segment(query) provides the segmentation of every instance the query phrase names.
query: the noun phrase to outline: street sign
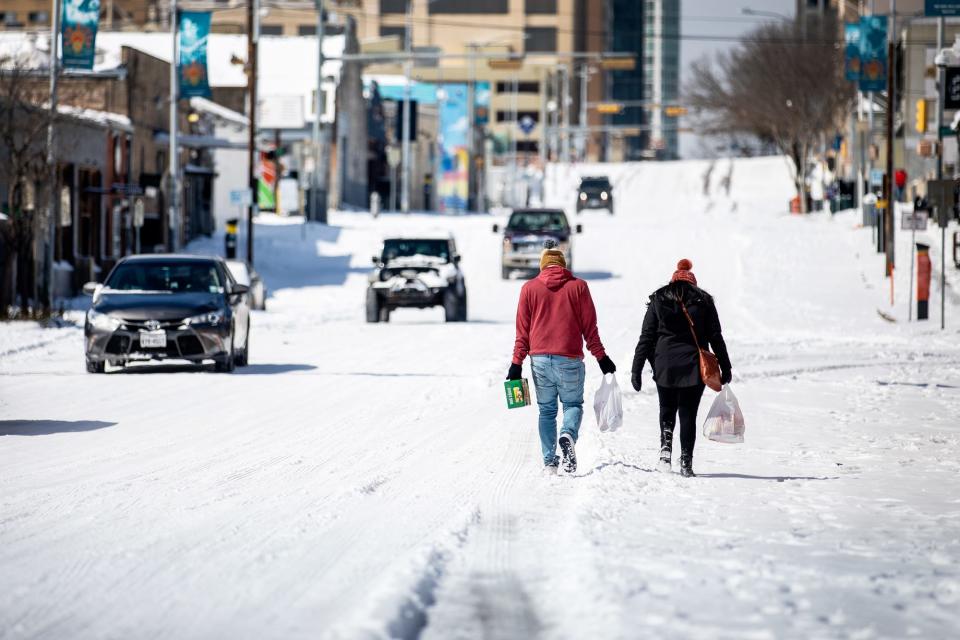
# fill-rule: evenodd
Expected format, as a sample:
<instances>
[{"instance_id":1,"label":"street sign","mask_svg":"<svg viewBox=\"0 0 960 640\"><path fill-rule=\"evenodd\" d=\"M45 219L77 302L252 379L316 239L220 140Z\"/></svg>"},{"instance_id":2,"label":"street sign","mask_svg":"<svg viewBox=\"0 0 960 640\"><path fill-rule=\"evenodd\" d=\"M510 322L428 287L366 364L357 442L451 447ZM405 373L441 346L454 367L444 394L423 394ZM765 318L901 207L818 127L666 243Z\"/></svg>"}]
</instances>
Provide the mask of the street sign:
<instances>
[{"instance_id":1,"label":"street sign","mask_svg":"<svg viewBox=\"0 0 960 640\"><path fill-rule=\"evenodd\" d=\"M936 208L939 226L946 228L948 221L952 216L956 202L956 181L949 179L943 180L927 180L927 198L930 204Z\"/></svg>"},{"instance_id":2,"label":"street sign","mask_svg":"<svg viewBox=\"0 0 960 640\"><path fill-rule=\"evenodd\" d=\"M929 212L925 210L920 210L912 212L904 212L901 217L901 230L924 231L928 228Z\"/></svg>"},{"instance_id":3,"label":"street sign","mask_svg":"<svg viewBox=\"0 0 960 640\"><path fill-rule=\"evenodd\" d=\"M960 16L960 0L925 0L925 8L924 15L928 17L934 16L938 17L943 16L945 17Z\"/></svg>"},{"instance_id":4,"label":"street sign","mask_svg":"<svg viewBox=\"0 0 960 640\"><path fill-rule=\"evenodd\" d=\"M945 85L944 108L949 110L960 108L960 67L947 67L945 70Z\"/></svg>"},{"instance_id":5,"label":"street sign","mask_svg":"<svg viewBox=\"0 0 960 640\"><path fill-rule=\"evenodd\" d=\"M876 168L872 168L869 175L869 180L870 186L875 187L881 187L883 183L883 177L884 173L882 169Z\"/></svg>"},{"instance_id":6,"label":"street sign","mask_svg":"<svg viewBox=\"0 0 960 640\"><path fill-rule=\"evenodd\" d=\"M675 105L671 106L667 106L664 111L666 116L671 117L677 117L686 115L688 111L686 107Z\"/></svg>"},{"instance_id":7,"label":"street sign","mask_svg":"<svg viewBox=\"0 0 960 640\"><path fill-rule=\"evenodd\" d=\"M251 200L250 195L250 190L248 189L230 190L230 204L233 206L248 206Z\"/></svg>"},{"instance_id":8,"label":"street sign","mask_svg":"<svg viewBox=\"0 0 960 640\"><path fill-rule=\"evenodd\" d=\"M526 115L519 119L518 125L521 130L524 134L528 135L532 132L536 125L536 121L529 115Z\"/></svg>"},{"instance_id":9,"label":"street sign","mask_svg":"<svg viewBox=\"0 0 960 640\"><path fill-rule=\"evenodd\" d=\"M636 57L632 55L622 55L620 56L611 56L603 58L600 62L600 67L605 70L620 70L631 71L636 68Z\"/></svg>"}]
</instances>

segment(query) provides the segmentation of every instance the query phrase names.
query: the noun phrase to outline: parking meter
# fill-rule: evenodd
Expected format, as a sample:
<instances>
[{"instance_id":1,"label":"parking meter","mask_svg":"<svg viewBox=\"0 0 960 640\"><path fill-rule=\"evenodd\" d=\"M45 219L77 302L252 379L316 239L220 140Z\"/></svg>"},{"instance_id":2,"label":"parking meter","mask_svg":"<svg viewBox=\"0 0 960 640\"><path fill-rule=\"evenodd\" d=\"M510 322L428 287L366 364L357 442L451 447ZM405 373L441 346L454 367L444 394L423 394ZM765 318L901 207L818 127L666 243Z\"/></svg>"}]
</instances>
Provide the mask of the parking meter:
<instances>
[{"instance_id":1,"label":"parking meter","mask_svg":"<svg viewBox=\"0 0 960 640\"><path fill-rule=\"evenodd\" d=\"M237 251L237 237L238 221L235 217L226 221L225 246L225 257L228 259L235 259Z\"/></svg>"}]
</instances>

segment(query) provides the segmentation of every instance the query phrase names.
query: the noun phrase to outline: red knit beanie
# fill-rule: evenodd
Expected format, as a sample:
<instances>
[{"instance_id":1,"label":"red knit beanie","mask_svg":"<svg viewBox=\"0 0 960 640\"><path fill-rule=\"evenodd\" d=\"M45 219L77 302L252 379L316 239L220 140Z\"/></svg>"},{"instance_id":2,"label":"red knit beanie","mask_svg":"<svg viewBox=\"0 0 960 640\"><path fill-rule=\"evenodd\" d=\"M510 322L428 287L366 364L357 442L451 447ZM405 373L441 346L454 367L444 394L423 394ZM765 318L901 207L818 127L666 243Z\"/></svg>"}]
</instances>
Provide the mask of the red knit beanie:
<instances>
[{"instance_id":1,"label":"red knit beanie","mask_svg":"<svg viewBox=\"0 0 960 640\"><path fill-rule=\"evenodd\" d=\"M677 265L677 269L673 274L670 282L684 281L696 286L697 282L695 275L691 271L693 266L691 261L687 259L681 259Z\"/></svg>"}]
</instances>

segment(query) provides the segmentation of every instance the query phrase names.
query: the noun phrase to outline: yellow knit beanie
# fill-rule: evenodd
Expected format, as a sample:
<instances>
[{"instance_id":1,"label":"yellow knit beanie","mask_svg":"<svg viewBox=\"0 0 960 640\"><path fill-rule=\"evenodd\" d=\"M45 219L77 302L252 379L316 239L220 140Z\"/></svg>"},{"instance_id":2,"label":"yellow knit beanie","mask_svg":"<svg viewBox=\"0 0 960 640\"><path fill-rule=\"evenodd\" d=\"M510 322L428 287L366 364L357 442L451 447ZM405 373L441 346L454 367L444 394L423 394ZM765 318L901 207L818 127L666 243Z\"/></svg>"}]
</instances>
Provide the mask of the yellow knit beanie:
<instances>
[{"instance_id":1,"label":"yellow knit beanie","mask_svg":"<svg viewBox=\"0 0 960 640\"><path fill-rule=\"evenodd\" d=\"M553 240L546 240L544 243L544 249L540 258L540 267L541 271L550 266L558 265L565 269L567 265L564 254L559 248L557 242Z\"/></svg>"}]
</instances>

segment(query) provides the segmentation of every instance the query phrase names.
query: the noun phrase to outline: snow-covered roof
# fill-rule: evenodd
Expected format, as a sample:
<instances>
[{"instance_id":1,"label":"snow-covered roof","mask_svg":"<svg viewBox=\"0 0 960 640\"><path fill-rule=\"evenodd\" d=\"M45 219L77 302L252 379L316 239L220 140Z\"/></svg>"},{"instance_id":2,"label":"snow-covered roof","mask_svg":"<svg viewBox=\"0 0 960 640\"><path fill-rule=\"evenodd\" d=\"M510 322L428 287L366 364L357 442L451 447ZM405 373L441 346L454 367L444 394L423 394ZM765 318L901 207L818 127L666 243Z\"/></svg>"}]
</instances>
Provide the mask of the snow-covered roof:
<instances>
[{"instance_id":1,"label":"snow-covered roof","mask_svg":"<svg viewBox=\"0 0 960 640\"><path fill-rule=\"evenodd\" d=\"M202 97L191 97L190 104L194 110L209 114L234 124L240 125L245 127L249 124L249 120L245 115Z\"/></svg>"},{"instance_id":2,"label":"snow-covered roof","mask_svg":"<svg viewBox=\"0 0 960 640\"><path fill-rule=\"evenodd\" d=\"M131 121L128 117L120 114L91 109L82 108L68 105L58 105L58 113L73 119L98 125L131 132L133 130Z\"/></svg>"}]
</instances>

